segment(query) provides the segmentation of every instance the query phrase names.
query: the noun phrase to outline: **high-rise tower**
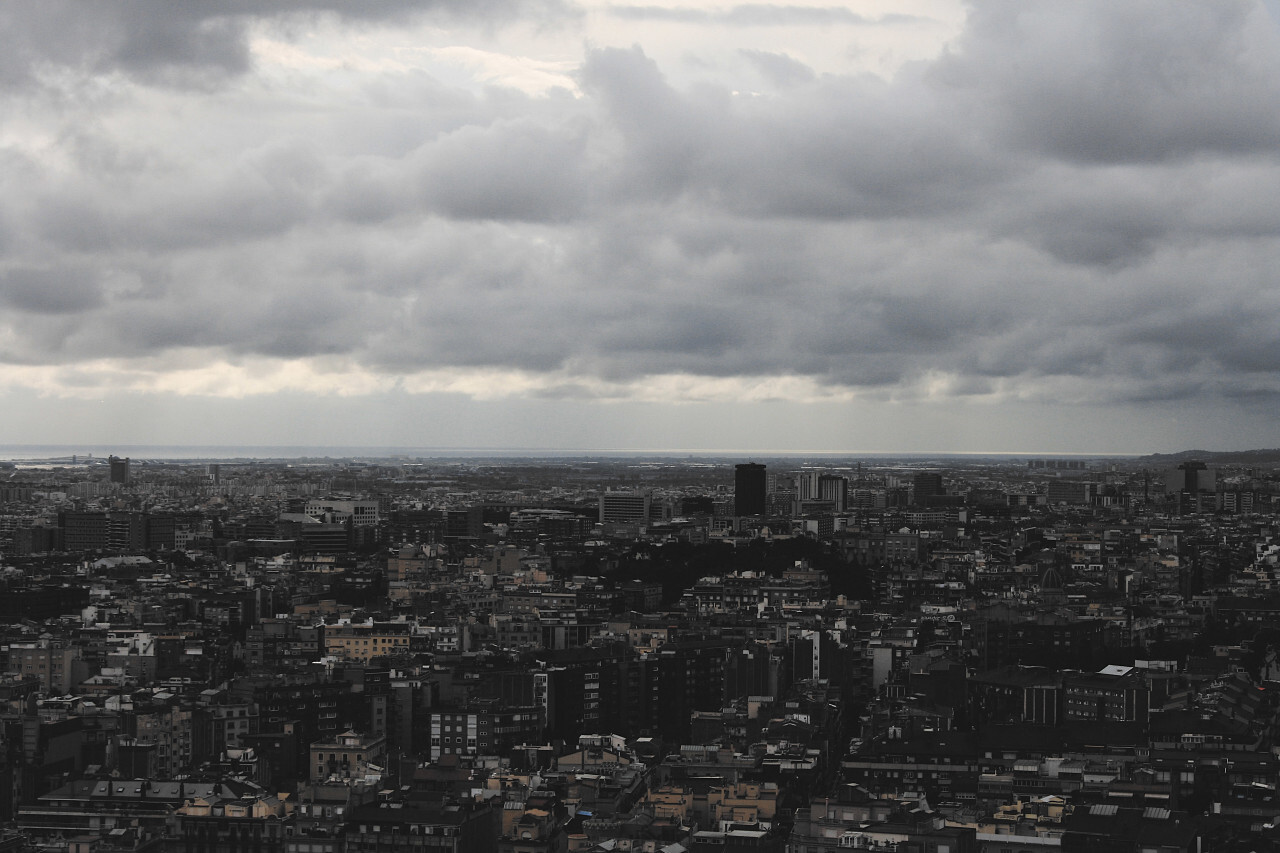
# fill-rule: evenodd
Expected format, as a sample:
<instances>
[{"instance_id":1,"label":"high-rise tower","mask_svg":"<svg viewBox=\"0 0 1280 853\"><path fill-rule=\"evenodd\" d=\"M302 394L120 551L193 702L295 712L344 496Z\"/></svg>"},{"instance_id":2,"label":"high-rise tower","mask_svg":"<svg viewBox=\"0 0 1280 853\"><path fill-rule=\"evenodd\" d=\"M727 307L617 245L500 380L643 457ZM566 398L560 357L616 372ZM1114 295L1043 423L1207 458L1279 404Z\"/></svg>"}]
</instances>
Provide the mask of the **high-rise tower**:
<instances>
[{"instance_id":1,"label":"high-rise tower","mask_svg":"<svg viewBox=\"0 0 1280 853\"><path fill-rule=\"evenodd\" d=\"M765 465L756 463L743 463L735 466L735 516L765 515L766 511L767 478Z\"/></svg>"}]
</instances>

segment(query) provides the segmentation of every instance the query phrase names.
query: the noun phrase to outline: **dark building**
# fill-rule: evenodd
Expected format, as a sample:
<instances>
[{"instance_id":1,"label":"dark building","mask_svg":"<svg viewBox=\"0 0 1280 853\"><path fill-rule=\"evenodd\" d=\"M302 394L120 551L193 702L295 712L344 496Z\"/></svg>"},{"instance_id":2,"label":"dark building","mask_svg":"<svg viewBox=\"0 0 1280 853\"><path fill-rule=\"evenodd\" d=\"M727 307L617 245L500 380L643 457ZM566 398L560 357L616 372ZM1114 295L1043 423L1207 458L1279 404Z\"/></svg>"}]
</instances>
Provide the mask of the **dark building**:
<instances>
[{"instance_id":1,"label":"dark building","mask_svg":"<svg viewBox=\"0 0 1280 853\"><path fill-rule=\"evenodd\" d=\"M472 538L476 536L477 525L482 517L481 513L474 513L469 509L458 509L454 510L445 510L445 518L444 537L449 540Z\"/></svg>"},{"instance_id":2,"label":"dark building","mask_svg":"<svg viewBox=\"0 0 1280 853\"><path fill-rule=\"evenodd\" d=\"M627 731L632 722L629 717L634 708L633 695L633 677L636 671L635 655L625 645L541 651L537 654L543 668L533 674L534 701L543 707L548 735L571 742L581 734Z\"/></svg>"},{"instance_id":3,"label":"dark building","mask_svg":"<svg viewBox=\"0 0 1280 853\"><path fill-rule=\"evenodd\" d=\"M735 466L735 516L750 516L766 514L767 483L766 466L758 463L743 463Z\"/></svg>"},{"instance_id":4,"label":"dark building","mask_svg":"<svg viewBox=\"0 0 1280 853\"><path fill-rule=\"evenodd\" d=\"M810 807L797 809L794 828L786 846L787 853L823 853L845 849L872 851L897 851L901 853L924 853L928 851L947 851L951 853L975 853L980 849L975 828L949 826L942 816L925 808L910 809L869 796L860 785L848 785L841 788L834 802L830 796L812 800Z\"/></svg>"},{"instance_id":5,"label":"dark building","mask_svg":"<svg viewBox=\"0 0 1280 853\"><path fill-rule=\"evenodd\" d=\"M724 673L724 700L728 703L738 699L754 696L770 696L775 698L784 696L791 683L791 667L785 648L758 643L749 643L741 648L732 650L726 655Z\"/></svg>"},{"instance_id":6,"label":"dark building","mask_svg":"<svg viewBox=\"0 0 1280 853\"><path fill-rule=\"evenodd\" d=\"M58 524L62 542L62 549L68 551L82 551L101 550L107 548L109 536L109 527L108 514L101 512L64 511L58 514Z\"/></svg>"},{"instance_id":7,"label":"dark building","mask_svg":"<svg viewBox=\"0 0 1280 853\"><path fill-rule=\"evenodd\" d=\"M303 552L311 554L340 554L350 550L351 534L351 525L344 523L316 523L300 525L298 538Z\"/></svg>"},{"instance_id":8,"label":"dark building","mask_svg":"<svg viewBox=\"0 0 1280 853\"><path fill-rule=\"evenodd\" d=\"M171 514L149 514L147 525L147 548L157 550L173 550L176 546L177 517Z\"/></svg>"},{"instance_id":9,"label":"dark building","mask_svg":"<svg viewBox=\"0 0 1280 853\"><path fill-rule=\"evenodd\" d=\"M303 743L295 729L296 723L288 722L275 731L260 732L241 735L242 744L253 749L265 765L260 782L274 790L285 791L295 786L308 765L299 759L299 755L307 753L307 744Z\"/></svg>"},{"instance_id":10,"label":"dark building","mask_svg":"<svg viewBox=\"0 0 1280 853\"><path fill-rule=\"evenodd\" d=\"M1216 483L1216 472L1211 470L1201 461L1192 460L1185 462L1166 474L1166 492L1180 491L1194 494L1200 491L1214 491Z\"/></svg>"},{"instance_id":11,"label":"dark building","mask_svg":"<svg viewBox=\"0 0 1280 853\"><path fill-rule=\"evenodd\" d=\"M15 530L13 542L13 553L21 555L52 552L57 549L59 528L40 525L32 527Z\"/></svg>"},{"instance_id":12,"label":"dark building","mask_svg":"<svg viewBox=\"0 0 1280 853\"><path fill-rule=\"evenodd\" d=\"M423 723L429 720L429 709L438 703L438 683L414 678L404 678L390 682L387 725L388 751L393 763L407 756L415 757L426 753L429 743L429 728Z\"/></svg>"},{"instance_id":13,"label":"dark building","mask_svg":"<svg viewBox=\"0 0 1280 853\"><path fill-rule=\"evenodd\" d=\"M482 755L505 755L520 744L537 742L543 731L543 709L536 705L519 705L505 706L499 700L475 698L468 702L465 707L432 711L430 715L430 742L429 753L432 761L451 755L475 757Z\"/></svg>"},{"instance_id":14,"label":"dark building","mask_svg":"<svg viewBox=\"0 0 1280 853\"><path fill-rule=\"evenodd\" d=\"M626 609L641 612L650 612L655 610L661 605L662 593L662 584L654 582L648 582L635 579L623 583L621 591L623 595Z\"/></svg>"},{"instance_id":15,"label":"dark building","mask_svg":"<svg viewBox=\"0 0 1280 853\"><path fill-rule=\"evenodd\" d=\"M129 458L121 458L113 456L109 456L109 470L110 482L114 483L125 484L130 483L130 462Z\"/></svg>"},{"instance_id":16,"label":"dark building","mask_svg":"<svg viewBox=\"0 0 1280 853\"><path fill-rule=\"evenodd\" d=\"M347 853L415 853L426 849L440 853L483 853L493 850L499 831L499 813L491 801L483 804L470 802L450 803L421 802L368 804L354 809L348 818L345 835Z\"/></svg>"},{"instance_id":17,"label":"dark building","mask_svg":"<svg viewBox=\"0 0 1280 853\"><path fill-rule=\"evenodd\" d=\"M10 624L23 619L44 619L66 614L79 613L89 602L89 589L81 585L64 584L60 585L45 584L31 587L0 587L0 619Z\"/></svg>"},{"instance_id":18,"label":"dark building","mask_svg":"<svg viewBox=\"0 0 1280 853\"><path fill-rule=\"evenodd\" d=\"M404 509L397 509L390 512L387 518L386 531L388 541L395 543L430 543L442 541L446 524L442 510L424 509L414 510Z\"/></svg>"},{"instance_id":19,"label":"dark building","mask_svg":"<svg viewBox=\"0 0 1280 853\"><path fill-rule=\"evenodd\" d=\"M307 751L311 743L322 740L332 742L343 731L362 719L367 705L347 681L323 681L313 675L299 675L285 678L261 676L241 677L232 682L230 694L232 700L241 703L255 703L259 710L259 738L254 741L255 746L268 739L291 746L295 751L292 763L295 768L306 767ZM287 778L280 768L272 767L278 778ZM280 755L282 767L289 763L286 756Z\"/></svg>"},{"instance_id":20,"label":"dark building","mask_svg":"<svg viewBox=\"0 0 1280 853\"><path fill-rule=\"evenodd\" d=\"M929 472L922 472L915 475L912 482L912 499L918 506L927 498L945 494L941 474Z\"/></svg>"},{"instance_id":21,"label":"dark building","mask_svg":"<svg viewBox=\"0 0 1280 853\"><path fill-rule=\"evenodd\" d=\"M820 474L817 481L818 500L834 504L834 512L844 512L848 507L848 479L842 476L836 475Z\"/></svg>"},{"instance_id":22,"label":"dark building","mask_svg":"<svg viewBox=\"0 0 1280 853\"><path fill-rule=\"evenodd\" d=\"M729 641L672 641L640 659L635 707L639 717L637 728L669 741L685 743L691 736L691 716L694 711L710 711L719 709L723 704L726 649L730 647Z\"/></svg>"},{"instance_id":23,"label":"dark building","mask_svg":"<svg viewBox=\"0 0 1280 853\"><path fill-rule=\"evenodd\" d=\"M683 498L680 505L680 514L685 517L702 515L709 516L714 515L714 498L704 495L702 496L691 496Z\"/></svg>"},{"instance_id":24,"label":"dark building","mask_svg":"<svg viewBox=\"0 0 1280 853\"><path fill-rule=\"evenodd\" d=\"M144 551L148 544L147 539L148 518L147 513L127 511L125 512L110 512L108 518L108 547L113 550L122 551Z\"/></svg>"},{"instance_id":25,"label":"dark building","mask_svg":"<svg viewBox=\"0 0 1280 853\"><path fill-rule=\"evenodd\" d=\"M1099 619L1071 619L1048 613L1037 614L1033 617L1001 613L994 610L973 620L973 640L976 653L975 662L981 670L994 669L1010 665L1053 666L1088 669L1101 663L1105 645L1105 622Z\"/></svg>"},{"instance_id":26,"label":"dark building","mask_svg":"<svg viewBox=\"0 0 1280 853\"><path fill-rule=\"evenodd\" d=\"M16 821L28 838L41 841L40 846L49 849L75 849L73 839L89 834L106 836L114 831L133 830L158 837L170 835L170 822L184 803L195 801L220 802L261 790L245 783L195 783L187 781L124 780L100 780L76 778L24 805ZM174 839L173 850L191 851L180 841ZM246 845L243 853L256 853L257 848ZM214 853L216 848L211 844L201 849Z\"/></svg>"}]
</instances>

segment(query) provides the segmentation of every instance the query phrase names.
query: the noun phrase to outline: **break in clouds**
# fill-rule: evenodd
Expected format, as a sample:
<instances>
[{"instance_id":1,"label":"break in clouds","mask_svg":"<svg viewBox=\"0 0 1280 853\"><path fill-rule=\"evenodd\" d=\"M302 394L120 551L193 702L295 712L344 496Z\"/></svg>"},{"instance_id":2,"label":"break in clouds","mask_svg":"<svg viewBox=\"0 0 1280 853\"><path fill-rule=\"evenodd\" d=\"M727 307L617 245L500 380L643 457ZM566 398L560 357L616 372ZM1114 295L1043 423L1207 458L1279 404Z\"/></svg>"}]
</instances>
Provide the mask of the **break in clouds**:
<instances>
[{"instance_id":1,"label":"break in clouds","mask_svg":"<svg viewBox=\"0 0 1280 853\"><path fill-rule=\"evenodd\" d=\"M1280 392L1280 45L1275 22L1258 3L981 2L933 58L900 64L890 75L815 69L798 49L807 28L846 33L850 45L913 21L821 7L758 4L684 9L543 2L137 3L11 3L0 10L0 84L0 354L12 377L70 393L89 380L145 389L180 367L289 364L430 388L430 376L485 377L491 393L626 397L675 377L700 381L798 379L808 394L893 399L948 396L1123 402L1219 395L1272 398ZM660 63L651 44L586 39L588 21L660 23L686 34L685 58ZM480 46L515 27L578 46L568 61L506 56ZM416 61L415 32L459 33L457 45L431 50L436 65ZM786 28L777 51L732 40L757 27ZM441 56L472 71L468 83L438 72ZM371 42L397 45L381 58L344 50ZM714 40L715 54L697 54L698 37ZM319 31L329 53L308 54Z\"/></svg>"}]
</instances>

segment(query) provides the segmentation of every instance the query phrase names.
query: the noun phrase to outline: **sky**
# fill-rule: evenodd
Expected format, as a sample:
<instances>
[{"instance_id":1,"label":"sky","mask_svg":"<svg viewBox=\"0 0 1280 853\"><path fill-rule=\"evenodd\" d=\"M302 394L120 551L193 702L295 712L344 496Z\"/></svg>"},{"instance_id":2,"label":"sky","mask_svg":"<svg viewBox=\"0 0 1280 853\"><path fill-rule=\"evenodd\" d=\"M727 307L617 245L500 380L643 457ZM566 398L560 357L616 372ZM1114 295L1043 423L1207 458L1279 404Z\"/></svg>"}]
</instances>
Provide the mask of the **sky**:
<instances>
[{"instance_id":1,"label":"sky","mask_svg":"<svg viewBox=\"0 0 1280 853\"><path fill-rule=\"evenodd\" d=\"M1135 453L1280 447L1280 3L1081 0L937 0L620 3L603 0L121 0L109 3L44 0L0 8L0 444L324 445L653 451Z\"/></svg>"}]
</instances>

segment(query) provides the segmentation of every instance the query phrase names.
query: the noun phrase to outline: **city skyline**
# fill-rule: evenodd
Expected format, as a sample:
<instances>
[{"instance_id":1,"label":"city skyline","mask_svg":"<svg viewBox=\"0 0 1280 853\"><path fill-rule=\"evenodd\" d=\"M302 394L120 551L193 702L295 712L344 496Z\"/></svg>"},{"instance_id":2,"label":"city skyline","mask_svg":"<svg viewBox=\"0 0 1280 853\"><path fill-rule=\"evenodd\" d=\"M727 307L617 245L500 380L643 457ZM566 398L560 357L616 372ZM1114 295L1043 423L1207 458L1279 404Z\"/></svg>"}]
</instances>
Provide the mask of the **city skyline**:
<instances>
[{"instance_id":1,"label":"city skyline","mask_svg":"<svg viewBox=\"0 0 1280 853\"><path fill-rule=\"evenodd\" d=\"M489 448L598 452L1135 454L1273 447L1280 386L1280 117L1280 6L1276 2L964 3L957 0L643 5L571 0L174 3L138 0L121 4L19 3L0 14L0 104L0 365L1 443Z\"/></svg>"}]
</instances>

